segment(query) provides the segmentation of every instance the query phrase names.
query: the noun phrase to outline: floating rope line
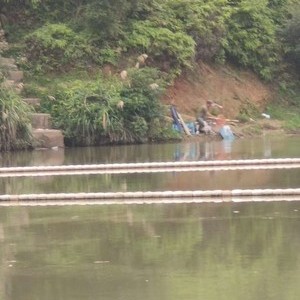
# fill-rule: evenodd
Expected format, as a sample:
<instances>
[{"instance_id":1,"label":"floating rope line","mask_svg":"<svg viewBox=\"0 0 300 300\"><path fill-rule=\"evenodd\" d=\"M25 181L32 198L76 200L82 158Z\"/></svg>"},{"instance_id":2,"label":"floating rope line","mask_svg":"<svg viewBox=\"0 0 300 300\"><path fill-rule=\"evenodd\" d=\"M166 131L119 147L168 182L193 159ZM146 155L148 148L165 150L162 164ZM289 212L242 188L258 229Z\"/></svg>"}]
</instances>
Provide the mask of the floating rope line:
<instances>
[{"instance_id":1,"label":"floating rope line","mask_svg":"<svg viewBox=\"0 0 300 300\"><path fill-rule=\"evenodd\" d=\"M135 199L111 200L101 200L97 199L91 200L58 200L54 201L48 200L42 200L38 201L34 200L10 201L0 201L0 206L52 206L87 205L128 205L135 204L133 205L150 204L178 204L201 203L217 203L232 202L236 203L251 202L281 202L300 201L300 196L294 195L295 196L288 195L284 196L259 196L251 197L213 198L206 197L200 198L182 198L178 199L172 198Z\"/></svg>"},{"instance_id":2,"label":"floating rope line","mask_svg":"<svg viewBox=\"0 0 300 300\"><path fill-rule=\"evenodd\" d=\"M151 199L155 199L158 201L167 200L168 202L178 200L185 202L183 199L188 199L193 202L197 200L201 202L208 199L212 202L216 201L220 202L227 201L234 201L235 198L249 198L245 201L255 201L255 197L269 197L273 202L272 198L281 197L285 196L289 198L294 198L294 200L300 200L300 188L294 189L249 189L243 190L239 189L229 190L210 190L204 191L200 190L196 191L168 191L126 192L86 193L69 193L35 194L5 195L0 195L0 202L16 202L20 203L28 201L89 201L93 200L112 201L116 200L125 202L129 201L139 202Z\"/></svg>"},{"instance_id":3,"label":"floating rope line","mask_svg":"<svg viewBox=\"0 0 300 300\"><path fill-rule=\"evenodd\" d=\"M0 177L14 177L37 176L79 175L92 174L110 174L143 173L166 172L200 171L223 170L246 170L269 169L283 169L300 168L300 158L284 158L280 159L265 159L243 160L231 160L199 161L169 162L130 163L101 164L81 165L42 166L20 167L8 167L0 168Z\"/></svg>"}]
</instances>

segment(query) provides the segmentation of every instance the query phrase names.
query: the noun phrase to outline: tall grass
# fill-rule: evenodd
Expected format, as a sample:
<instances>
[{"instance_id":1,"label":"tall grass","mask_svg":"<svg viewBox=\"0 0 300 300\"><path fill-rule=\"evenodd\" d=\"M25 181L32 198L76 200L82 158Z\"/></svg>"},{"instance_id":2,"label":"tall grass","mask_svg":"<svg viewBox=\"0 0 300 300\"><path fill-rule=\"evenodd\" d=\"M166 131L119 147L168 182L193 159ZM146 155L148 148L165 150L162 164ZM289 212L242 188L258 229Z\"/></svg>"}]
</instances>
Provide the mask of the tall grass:
<instances>
[{"instance_id":1,"label":"tall grass","mask_svg":"<svg viewBox=\"0 0 300 300\"><path fill-rule=\"evenodd\" d=\"M268 106L267 111L271 116L273 118L281 120L284 122L284 128L288 131L294 133L300 133L300 81L292 81L292 80L288 83L282 82L278 91L277 96L272 103Z\"/></svg>"},{"instance_id":2,"label":"tall grass","mask_svg":"<svg viewBox=\"0 0 300 300\"><path fill-rule=\"evenodd\" d=\"M121 81L118 76L112 76L108 78L101 75L85 78L82 80L70 78L59 78L60 80L54 79L51 83L47 83L44 94L39 94L39 97L43 99L41 110L51 114L55 128L63 129L66 146L86 146L107 144L137 143L161 139L167 127L156 121L157 126L151 126L155 120L162 120L164 115L163 109L159 101L159 97L163 90L165 84L160 72L156 69L145 67L144 68L128 70L128 79L131 83ZM153 83L157 83L159 87L154 90L149 87ZM123 106L119 107L121 102Z\"/></svg>"},{"instance_id":3,"label":"tall grass","mask_svg":"<svg viewBox=\"0 0 300 300\"><path fill-rule=\"evenodd\" d=\"M33 109L19 97L16 93L11 90L3 88L0 88L0 151L7 151L11 150L24 149L30 147L32 138L30 127L30 120L29 116Z\"/></svg>"}]
</instances>

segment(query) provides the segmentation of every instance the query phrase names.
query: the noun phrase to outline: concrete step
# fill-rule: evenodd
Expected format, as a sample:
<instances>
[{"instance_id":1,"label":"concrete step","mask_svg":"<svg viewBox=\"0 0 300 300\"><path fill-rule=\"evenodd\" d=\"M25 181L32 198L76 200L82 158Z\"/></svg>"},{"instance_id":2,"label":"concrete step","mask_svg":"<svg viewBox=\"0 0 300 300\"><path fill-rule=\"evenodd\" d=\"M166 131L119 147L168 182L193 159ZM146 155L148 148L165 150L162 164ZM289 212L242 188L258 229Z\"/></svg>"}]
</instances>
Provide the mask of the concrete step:
<instances>
[{"instance_id":1,"label":"concrete step","mask_svg":"<svg viewBox=\"0 0 300 300\"><path fill-rule=\"evenodd\" d=\"M8 79L13 81L17 83L19 83L23 81L24 75L23 71L15 70L9 70L7 73L7 75Z\"/></svg>"},{"instance_id":2,"label":"concrete step","mask_svg":"<svg viewBox=\"0 0 300 300\"><path fill-rule=\"evenodd\" d=\"M64 147L64 138L62 133L60 130L50 129L33 129L32 133L34 138L34 142L33 144L34 148L45 148Z\"/></svg>"},{"instance_id":3,"label":"concrete step","mask_svg":"<svg viewBox=\"0 0 300 300\"><path fill-rule=\"evenodd\" d=\"M16 93L21 94L22 90L23 92L24 86L22 82L19 82L19 83L12 80L5 79L1 84L0 82L0 87L4 88L13 89Z\"/></svg>"},{"instance_id":4,"label":"concrete step","mask_svg":"<svg viewBox=\"0 0 300 300\"><path fill-rule=\"evenodd\" d=\"M15 63L16 63L14 59L12 58L10 58L0 57L0 69L10 70L17 71L18 69L18 68Z\"/></svg>"},{"instance_id":5,"label":"concrete step","mask_svg":"<svg viewBox=\"0 0 300 300\"><path fill-rule=\"evenodd\" d=\"M31 124L33 129L50 129L51 127L51 118L50 114L40 113L33 113L31 116Z\"/></svg>"},{"instance_id":6,"label":"concrete step","mask_svg":"<svg viewBox=\"0 0 300 300\"><path fill-rule=\"evenodd\" d=\"M7 42L6 41L1 39L1 36L0 38L0 52L2 52L6 50L8 50L9 47Z\"/></svg>"},{"instance_id":7,"label":"concrete step","mask_svg":"<svg viewBox=\"0 0 300 300\"><path fill-rule=\"evenodd\" d=\"M40 99L38 98L23 98L23 101L27 103L27 104L32 106L35 107L39 107L40 105Z\"/></svg>"},{"instance_id":8,"label":"concrete step","mask_svg":"<svg viewBox=\"0 0 300 300\"><path fill-rule=\"evenodd\" d=\"M11 89L13 89L15 85L15 82L13 80L9 80L6 79L1 83L1 87Z\"/></svg>"}]
</instances>

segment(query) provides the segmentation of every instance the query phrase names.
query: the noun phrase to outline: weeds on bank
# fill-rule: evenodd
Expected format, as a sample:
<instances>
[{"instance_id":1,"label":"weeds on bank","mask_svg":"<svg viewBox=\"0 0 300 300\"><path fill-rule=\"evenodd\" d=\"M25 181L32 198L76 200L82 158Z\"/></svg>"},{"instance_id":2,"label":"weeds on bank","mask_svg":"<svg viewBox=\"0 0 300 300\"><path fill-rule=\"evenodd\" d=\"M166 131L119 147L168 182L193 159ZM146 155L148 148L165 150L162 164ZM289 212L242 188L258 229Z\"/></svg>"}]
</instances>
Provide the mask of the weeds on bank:
<instances>
[{"instance_id":1,"label":"weeds on bank","mask_svg":"<svg viewBox=\"0 0 300 300\"><path fill-rule=\"evenodd\" d=\"M284 126L286 130L294 132L300 132L300 82L294 82L290 84L284 84L283 82L280 86L277 97L274 102L273 102L268 106L267 111L271 116L274 119L282 120L284 122Z\"/></svg>"},{"instance_id":2,"label":"weeds on bank","mask_svg":"<svg viewBox=\"0 0 300 300\"><path fill-rule=\"evenodd\" d=\"M57 77L42 77L36 78L26 85L25 90L26 94L42 98L41 111L51 113L54 127L63 130L66 144L76 146L94 145L112 143L137 143L149 141L157 141L175 139L176 135L164 118L165 112L159 100L166 84L160 71L155 68L145 67L141 69L128 69L128 79L122 81L117 75L106 76L96 71L92 74L85 72L68 73ZM154 83L156 88L151 88Z\"/></svg>"},{"instance_id":3,"label":"weeds on bank","mask_svg":"<svg viewBox=\"0 0 300 300\"><path fill-rule=\"evenodd\" d=\"M245 123L251 120L252 119L257 119L260 117L260 113L258 109L255 105L255 104L250 101L249 99L246 99L242 101L242 103L239 114L237 117L237 118L241 123Z\"/></svg>"},{"instance_id":4,"label":"weeds on bank","mask_svg":"<svg viewBox=\"0 0 300 300\"><path fill-rule=\"evenodd\" d=\"M268 107L267 111L272 117L273 119L277 119L283 121L284 123L284 128L289 131L296 132L300 131L300 108L296 107L286 106L282 104L272 104Z\"/></svg>"},{"instance_id":5,"label":"weeds on bank","mask_svg":"<svg viewBox=\"0 0 300 300\"><path fill-rule=\"evenodd\" d=\"M6 151L11 150L22 149L30 147L32 138L31 134L30 121L29 116L32 110L17 94L12 91L8 89L0 88L0 109L1 113L0 118L0 151Z\"/></svg>"}]
</instances>

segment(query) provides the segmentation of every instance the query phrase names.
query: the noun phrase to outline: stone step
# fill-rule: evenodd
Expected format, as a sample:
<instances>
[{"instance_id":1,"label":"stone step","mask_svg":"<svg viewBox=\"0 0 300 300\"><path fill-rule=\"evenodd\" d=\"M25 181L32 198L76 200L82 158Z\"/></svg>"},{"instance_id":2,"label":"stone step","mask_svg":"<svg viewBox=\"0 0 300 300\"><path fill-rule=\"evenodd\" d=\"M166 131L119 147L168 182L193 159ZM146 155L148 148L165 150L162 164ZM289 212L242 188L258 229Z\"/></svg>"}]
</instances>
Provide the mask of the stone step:
<instances>
[{"instance_id":1,"label":"stone step","mask_svg":"<svg viewBox=\"0 0 300 300\"><path fill-rule=\"evenodd\" d=\"M64 147L64 138L62 133L60 130L50 129L33 129L32 133L34 138L33 148L49 148L60 147L60 148Z\"/></svg>"},{"instance_id":2,"label":"stone step","mask_svg":"<svg viewBox=\"0 0 300 300\"><path fill-rule=\"evenodd\" d=\"M13 89L15 85L15 82L14 81L5 79L1 84L1 87L11 89Z\"/></svg>"},{"instance_id":3,"label":"stone step","mask_svg":"<svg viewBox=\"0 0 300 300\"><path fill-rule=\"evenodd\" d=\"M0 82L0 87L4 88L13 89L16 93L21 94L21 92L22 92L24 88L24 84L22 82L18 83L12 80L5 79L1 84Z\"/></svg>"},{"instance_id":4,"label":"stone step","mask_svg":"<svg viewBox=\"0 0 300 300\"><path fill-rule=\"evenodd\" d=\"M14 59L12 58L10 58L0 57L0 69L10 70L17 71L18 69L18 68L15 63L16 63Z\"/></svg>"},{"instance_id":5,"label":"stone step","mask_svg":"<svg viewBox=\"0 0 300 300\"><path fill-rule=\"evenodd\" d=\"M0 39L0 52L2 52L6 50L8 50L9 46L8 48L8 43L4 40L1 39L1 36Z\"/></svg>"},{"instance_id":6,"label":"stone step","mask_svg":"<svg viewBox=\"0 0 300 300\"><path fill-rule=\"evenodd\" d=\"M33 113L31 116L31 124L33 129L47 129L51 128L51 118L50 114L40 113Z\"/></svg>"},{"instance_id":7,"label":"stone step","mask_svg":"<svg viewBox=\"0 0 300 300\"><path fill-rule=\"evenodd\" d=\"M29 105L34 106L32 107L36 107L40 106L40 99L38 98L23 98L23 101L27 103Z\"/></svg>"},{"instance_id":8,"label":"stone step","mask_svg":"<svg viewBox=\"0 0 300 300\"><path fill-rule=\"evenodd\" d=\"M23 71L15 70L9 70L7 75L8 79L13 81L17 83L19 83L23 81L24 75Z\"/></svg>"}]
</instances>

